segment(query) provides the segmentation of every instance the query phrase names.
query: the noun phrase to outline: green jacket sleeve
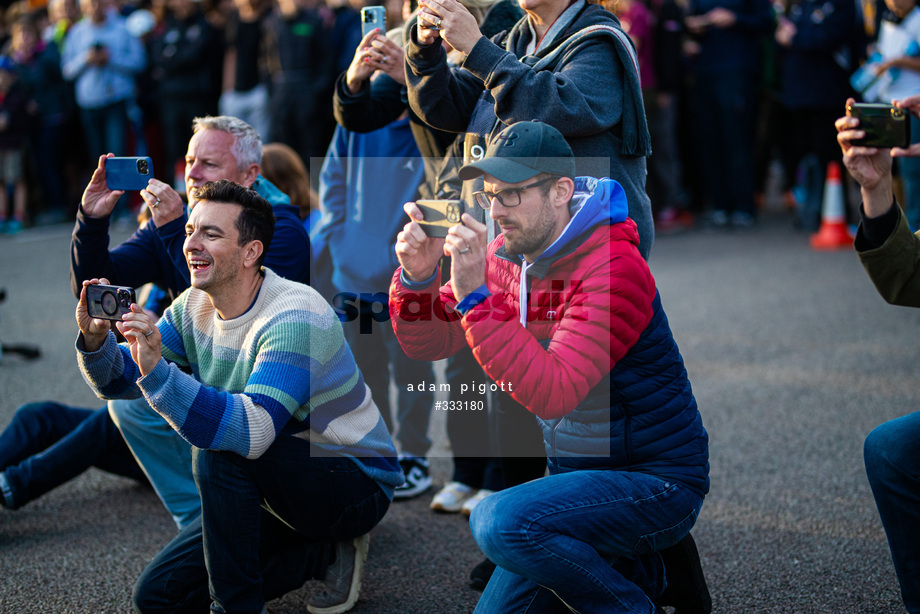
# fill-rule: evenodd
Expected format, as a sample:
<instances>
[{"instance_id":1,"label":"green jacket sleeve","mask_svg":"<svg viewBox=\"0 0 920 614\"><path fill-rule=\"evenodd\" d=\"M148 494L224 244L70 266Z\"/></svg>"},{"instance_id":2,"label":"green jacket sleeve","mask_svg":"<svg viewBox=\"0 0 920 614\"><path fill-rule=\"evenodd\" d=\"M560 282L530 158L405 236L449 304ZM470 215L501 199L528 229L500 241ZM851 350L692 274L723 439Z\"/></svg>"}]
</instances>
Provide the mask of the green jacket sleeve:
<instances>
[{"instance_id":1,"label":"green jacket sleeve","mask_svg":"<svg viewBox=\"0 0 920 614\"><path fill-rule=\"evenodd\" d=\"M915 307L920 307L920 236L911 233L904 211L899 208L899 219L894 231L881 246L863 251L857 251L858 257L881 296L890 304Z\"/></svg>"}]
</instances>

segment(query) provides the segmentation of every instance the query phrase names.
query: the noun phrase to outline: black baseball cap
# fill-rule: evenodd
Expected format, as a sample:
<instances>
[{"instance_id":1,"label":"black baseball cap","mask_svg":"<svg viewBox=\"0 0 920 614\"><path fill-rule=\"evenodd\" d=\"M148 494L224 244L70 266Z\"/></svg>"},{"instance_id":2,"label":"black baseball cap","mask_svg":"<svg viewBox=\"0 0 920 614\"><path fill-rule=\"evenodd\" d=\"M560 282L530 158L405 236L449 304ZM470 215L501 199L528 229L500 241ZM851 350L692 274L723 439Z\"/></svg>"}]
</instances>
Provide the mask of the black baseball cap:
<instances>
[{"instance_id":1,"label":"black baseball cap","mask_svg":"<svg viewBox=\"0 0 920 614\"><path fill-rule=\"evenodd\" d=\"M573 152L561 133L553 127L539 121L521 121L507 127L498 134L489 145L483 159L463 166L458 173L461 180L469 180L486 173L503 182L516 183L524 181L542 173L575 178L575 161Z\"/></svg>"}]
</instances>

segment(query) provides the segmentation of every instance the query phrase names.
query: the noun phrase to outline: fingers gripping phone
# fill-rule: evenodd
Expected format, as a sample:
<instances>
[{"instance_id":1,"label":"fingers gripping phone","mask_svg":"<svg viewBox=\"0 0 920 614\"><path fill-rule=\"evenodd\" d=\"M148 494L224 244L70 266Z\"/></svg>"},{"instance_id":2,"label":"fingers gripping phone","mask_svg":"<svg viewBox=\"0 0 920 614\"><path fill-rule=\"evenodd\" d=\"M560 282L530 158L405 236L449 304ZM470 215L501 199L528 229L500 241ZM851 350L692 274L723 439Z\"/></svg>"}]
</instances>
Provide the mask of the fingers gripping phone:
<instances>
[{"instance_id":1,"label":"fingers gripping phone","mask_svg":"<svg viewBox=\"0 0 920 614\"><path fill-rule=\"evenodd\" d=\"M870 147L889 148L896 147L907 148L910 144L910 121L909 114L904 110L887 104L871 103L853 103L847 107L849 114L860 119L859 129L865 131L866 137L852 141L853 145Z\"/></svg>"},{"instance_id":2,"label":"fingers gripping phone","mask_svg":"<svg viewBox=\"0 0 920 614\"><path fill-rule=\"evenodd\" d=\"M105 160L106 183L109 190L139 191L147 187L149 179L153 178L153 169L151 157L112 157Z\"/></svg>"},{"instance_id":3,"label":"fingers gripping phone","mask_svg":"<svg viewBox=\"0 0 920 614\"><path fill-rule=\"evenodd\" d=\"M386 32L386 12L384 6L371 6L362 8L361 13L361 18L362 38L375 28L379 28L382 34Z\"/></svg>"},{"instance_id":4,"label":"fingers gripping phone","mask_svg":"<svg viewBox=\"0 0 920 614\"><path fill-rule=\"evenodd\" d=\"M91 284L86 287L87 309L89 317L117 321L122 321L124 313L131 313L131 304L136 302L135 290L131 287L97 284Z\"/></svg>"},{"instance_id":5,"label":"fingers gripping phone","mask_svg":"<svg viewBox=\"0 0 920 614\"><path fill-rule=\"evenodd\" d=\"M432 200L420 200L415 203L423 213L424 221L418 221L427 236L432 237L446 237L449 228L461 222L462 214L466 211L464 201L458 200L430 199Z\"/></svg>"}]
</instances>

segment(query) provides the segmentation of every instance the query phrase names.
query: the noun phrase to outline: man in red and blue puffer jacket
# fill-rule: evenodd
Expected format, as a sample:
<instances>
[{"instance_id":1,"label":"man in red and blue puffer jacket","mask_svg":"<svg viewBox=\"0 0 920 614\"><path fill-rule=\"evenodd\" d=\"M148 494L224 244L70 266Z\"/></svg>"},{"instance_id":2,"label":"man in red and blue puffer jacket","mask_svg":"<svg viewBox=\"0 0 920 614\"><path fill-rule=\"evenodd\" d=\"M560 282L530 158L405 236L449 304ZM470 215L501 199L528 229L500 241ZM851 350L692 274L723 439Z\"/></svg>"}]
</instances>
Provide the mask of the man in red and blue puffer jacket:
<instances>
[{"instance_id":1,"label":"man in red and blue puffer jacket","mask_svg":"<svg viewBox=\"0 0 920 614\"><path fill-rule=\"evenodd\" d=\"M501 229L501 235L487 245L487 228L466 213L443 240L426 236L417 204L404 207L412 220L399 235L396 249L400 262L390 290L391 319L400 343L412 358L434 360L452 355L468 344L492 383L534 414L543 432L550 475L497 492L478 504L470 520L476 542L497 566L475 612L542 611L604 611L659 612L662 605L675 605L680 612L707 612L712 606L690 533L709 487L708 441L680 353L673 338L653 278L638 249L638 234L619 183L609 179L575 178L573 153L558 130L537 122L519 122L503 130L490 145L483 159L460 169L464 181L484 174L484 189L475 196ZM451 281L439 289L438 262L442 254L451 257ZM685 555L672 570L669 557L659 554L676 549ZM669 583L676 574L679 586L666 588L665 566Z\"/></svg>"}]
</instances>

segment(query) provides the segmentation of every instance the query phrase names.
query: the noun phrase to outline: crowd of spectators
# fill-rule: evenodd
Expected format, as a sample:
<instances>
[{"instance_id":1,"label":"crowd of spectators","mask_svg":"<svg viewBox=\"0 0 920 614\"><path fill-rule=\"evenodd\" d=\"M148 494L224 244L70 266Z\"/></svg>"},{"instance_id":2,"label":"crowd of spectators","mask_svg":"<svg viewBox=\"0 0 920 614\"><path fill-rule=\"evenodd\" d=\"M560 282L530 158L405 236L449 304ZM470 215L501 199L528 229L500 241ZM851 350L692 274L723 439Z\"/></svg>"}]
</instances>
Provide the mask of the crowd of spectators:
<instances>
[{"instance_id":1,"label":"crowd of spectators","mask_svg":"<svg viewBox=\"0 0 920 614\"><path fill-rule=\"evenodd\" d=\"M23 0L7 7L0 30L0 149L3 189L0 195L0 232L16 233L22 226L72 219L79 196L100 153L152 156L156 175L181 186L184 151L193 117L221 113L246 120L268 141L289 145L310 168L310 158L324 158L335 128L332 99L336 78L346 70L361 39L359 9L371 0L139 0L37 0ZM865 57L887 12L881 2L867 4L861 14L850 1L782 0L604 0L603 5L618 16L638 48L642 91L652 139L648 187L659 233L704 222L719 227L748 228L756 223L771 162L782 162L787 205L796 208L795 184L802 184L802 167L816 162L822 179L832 142L824 118L852 92L847 79ZM388 6L388 15L398 16L401 6Z\"/></svg>"},{"instance_id":2,"label":"crowd of spectators","mask_svg":"<svg viewBox=\"0 0 920 614\"><path fill-rule=\"evenodd\" d=\"M8 6L0 21L0 146L2 177L13 206L0 197L0 231L13 233L25 226L72 219L82 190L99 155L110 152L120 156L145 155L153 159L154 175L182 187L185 151L194 117L223 113L243 118L272 140L289 146L305 161L324 156L335 125L331 104L334 79L348 64L361 37L357 5L294 1L275 4L261 0L214 2L207 0L156 0L133 3L116 0L52 0L46 5L25 0ZM141 203L134 199L115 212L126 214Z\"/></svg>"}]
</instances>

